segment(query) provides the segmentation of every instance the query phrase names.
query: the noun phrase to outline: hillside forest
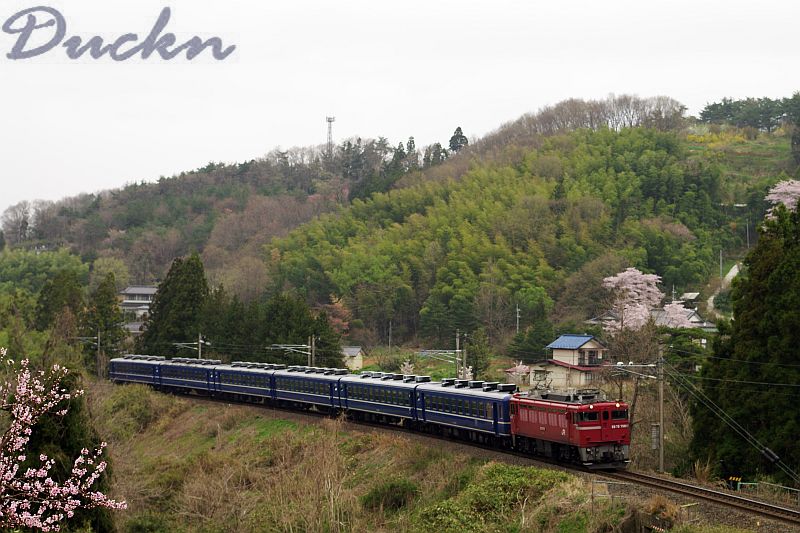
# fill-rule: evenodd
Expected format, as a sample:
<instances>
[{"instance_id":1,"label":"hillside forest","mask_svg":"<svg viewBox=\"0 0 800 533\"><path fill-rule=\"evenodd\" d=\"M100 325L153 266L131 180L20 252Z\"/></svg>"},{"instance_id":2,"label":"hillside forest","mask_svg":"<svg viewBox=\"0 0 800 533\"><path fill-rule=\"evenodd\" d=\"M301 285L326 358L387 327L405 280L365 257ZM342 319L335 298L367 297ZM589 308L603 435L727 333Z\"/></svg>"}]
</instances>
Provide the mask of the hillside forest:
<instances>
[{"instance_id":1,"label":"hillside forest","mask_svg":"<svg viewBox=\"0 0 800 533\"><path fill-rule=\"evenodd\" d=\"M709 104L697 118L685 116L685 108L673 99L614 96L598 101L568 100L524 116L477 140L458 127L440 143L418 148L412 136L395 145L387 139L347 139L330 151L323 147L279 149L241 165L214 163L180 175L54 202L22 202L3 213L0 244L0 344L42 366L57 361L100 375L108 357L131 350L167 355L190 354L180 345L206 338L210 357L268 360L264 347L274 343L303 343L311 336L319 336L321 362L338 365L341 344L358 344L377 351L389 344L407 349L452 347L455 330L470 334L470 343L483 349L487 374L515 361L536 361L546 356L545 346L561 332L591 332L616 347L649 357L666 343L677 397L691 407L692 457L734 471L756 471L790 480L775 461L765 461L756 450L742 454L740 438L680 382L686 379L740 417L758 416L736 402L736 385L776 408L749 430L788 464L800 462L790 443L800 418L784 387L763 385L788 384L798 361L791 351L799 325L796 310L796 208L774 210L768 192L798 175L800 92L791 98L730 100ZM659 276L666 297L694 291L706 298L718 290L720 272L743 260L743 272L731 290L719 293L719 337L700 332L656 331L650 339L632 338L627 345L586 321L604 314L612 304L602 279L631 267ZM115 304L116 292L132 283L160 285L144 334L132 341ZM686 473L692 466L684 460L675 470ZM779 434L767 431L781 420Z\"/></svg>"}]
</instances>

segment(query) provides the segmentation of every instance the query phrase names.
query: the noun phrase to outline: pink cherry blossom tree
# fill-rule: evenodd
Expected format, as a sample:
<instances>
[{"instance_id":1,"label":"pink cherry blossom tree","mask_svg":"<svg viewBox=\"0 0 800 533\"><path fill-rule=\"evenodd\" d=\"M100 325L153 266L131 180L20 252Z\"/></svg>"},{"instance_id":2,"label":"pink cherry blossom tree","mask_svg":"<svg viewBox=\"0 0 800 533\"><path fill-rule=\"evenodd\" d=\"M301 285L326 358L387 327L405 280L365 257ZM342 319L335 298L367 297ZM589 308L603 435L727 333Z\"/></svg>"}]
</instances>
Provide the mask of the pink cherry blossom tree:
<instances>
[{"instance_id":1,"label":"pink cherry blossom tree","mask_svg":"<svg viewBox=\"0 0 800 533\"><path fill-rule=\"evenodd\" d=\"M656 285L662 280L659 276L652 274L645 274L635 268L628 268L615 275L603 279L603 287L610 291L612 301L611 308L614 316L604 321L604 328L611 333L619 332L624 329L638 330L650 319L650 310L658 306L664 295Z\"/></svg>"},{"instance_id":2,"label":"pink cherry blossom tree","mask_svg":"<svg viewBox=\"0 0 800 533\"><path fill-rule=\"evenodd\" d=\"M6 413L6 428L0 439L0 528L26 527L48 531L59 531L62 520L72 517L78 509L100 507L123 510L127 504L109 498L92 487L106 468L106 462L100 459L105 443L92 452L85 448L74 462L69 477L60 482L51 478L50 473L55 461L42 453L32 468L22 466L28 460L26 449L36 424L47 412L62 416L67 412L62 406L74 396L83 394L81 390L72 394L60 386L68 370L56 364L48 371L32 371L26 359L17 364L8 358L6 348L0 348L0 365L6 369L7 379L0 384L0 404Z\"/></svg>"},{"instance_id":3,"label":"pink cherry blossom tree","mask_svg":"<svg viewBox=\"0 0 800 533\"><path fill-rule=\"evenodd\" d=\"M689 320L690 313L688 309L685 308L682 301L674 301L664 306L664 314L665 325L671 328L692 328L696 325Z\"/></svg>"},{"instance_id":4,"label":"pink cherry blossom tree","mask_svg":"<svg viewBox=\"0 0 800 533\"><path fill-rule=\"evenodd\" d=\"M773 186L765 198L775 206L779 204L784 204L789 210L793 210L796 208L800 194L800 181L791 179L782 181Z\"/></svg>"}]
</instances>

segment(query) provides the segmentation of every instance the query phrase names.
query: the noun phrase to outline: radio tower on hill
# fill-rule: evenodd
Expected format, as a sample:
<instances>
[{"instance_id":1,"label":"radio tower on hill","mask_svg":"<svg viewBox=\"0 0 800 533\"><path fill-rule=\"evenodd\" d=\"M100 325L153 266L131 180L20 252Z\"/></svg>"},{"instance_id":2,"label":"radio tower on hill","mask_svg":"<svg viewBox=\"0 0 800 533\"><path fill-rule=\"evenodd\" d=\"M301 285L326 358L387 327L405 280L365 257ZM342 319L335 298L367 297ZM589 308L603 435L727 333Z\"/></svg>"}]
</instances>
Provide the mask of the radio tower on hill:
<instances>
[{"instance_id":1,"label":"radio tower on hill","mask_svg":"<svg viewBox=\"0 0 800 533\"><path fill-rule=\"evenodd\" d=\"M328 124L327 147L327 154L329 158L333 158L333 136L332 129L334 120L335 122L335 117L331 116L327 116L326 120Z\"/></svg>"}]
</instances>

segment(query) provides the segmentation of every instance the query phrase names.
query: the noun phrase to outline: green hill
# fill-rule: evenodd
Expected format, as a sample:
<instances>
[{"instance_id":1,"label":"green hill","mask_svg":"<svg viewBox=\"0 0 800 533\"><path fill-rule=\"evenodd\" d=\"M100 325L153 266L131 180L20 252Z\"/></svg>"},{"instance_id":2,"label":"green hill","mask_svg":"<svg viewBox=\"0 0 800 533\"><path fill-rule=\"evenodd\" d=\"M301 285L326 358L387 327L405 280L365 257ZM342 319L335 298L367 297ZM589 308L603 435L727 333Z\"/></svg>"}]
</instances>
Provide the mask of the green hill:
<instances>
[{"instance_id":1,"label":"green hill","mask_svg":"<svg viewBox=\"0 0 800 533\"><path fill-rule=\"evenodd\" d=\"M527 146L505 145L502 152L470 157L468 168L458 171L465 161L448 162L434 170L438 177L452 168L452 178L406 180L405 188L377 195L300 227L268 248L271 278L280 286L293 286L314 302L326 302L332 296L342 299L369 334L385 339L391 322L396 340L419 337L447 339L457 327L466 332L482 324L497 338L511 330L517 305L521 306L523 327L548 316L563 326L575 325L604 309L600 279L630 265L662 276L665 288L679 291L701 287L716 270L721 247L726 255L737 255L745 245L747 219L754 239L753 222L763 218L765 190L790 168L789 139L780 135L764 135L748 141L731 129L712 134L702 125L692 134L641 128L589 130L540 137Z\"/></svg>"}]
</instances>

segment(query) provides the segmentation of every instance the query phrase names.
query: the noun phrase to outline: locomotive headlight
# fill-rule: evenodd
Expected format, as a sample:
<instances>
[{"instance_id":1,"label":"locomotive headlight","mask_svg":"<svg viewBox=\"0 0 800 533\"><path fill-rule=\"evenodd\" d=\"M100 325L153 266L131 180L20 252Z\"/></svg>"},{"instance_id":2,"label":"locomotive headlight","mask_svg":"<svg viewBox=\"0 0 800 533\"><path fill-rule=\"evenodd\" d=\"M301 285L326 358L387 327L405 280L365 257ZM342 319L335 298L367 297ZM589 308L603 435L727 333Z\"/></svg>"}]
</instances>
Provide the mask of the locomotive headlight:
<instances>
[{"instance_id":1,"label":"locomotive headlight","mask_svg":"<svg viewBox=\"0 0 800 533\"><path fill-rule=\"evenodd\" d=\"M595 407L593 405L589 405L589 409L593 409Z\"/></svg>"},{"instance_id":2,"label":"locomotive headlight","mask_svg":"<svg viewBox=\"0 0 800 533\"><path fill-rule=\"evenodd\" d=\"M619 405L621 404L617 403L614 405L618 408L621 406Z\"/></svg>"}]
</instances>

